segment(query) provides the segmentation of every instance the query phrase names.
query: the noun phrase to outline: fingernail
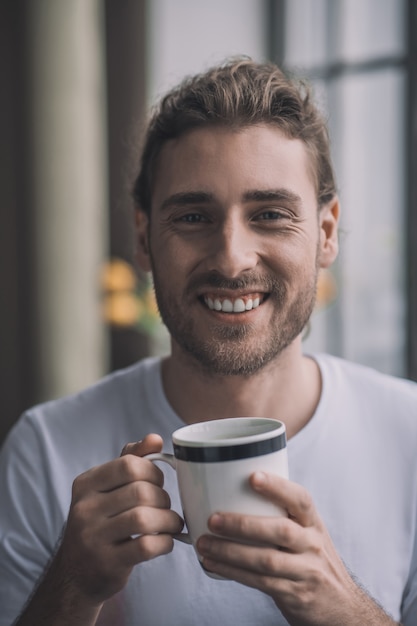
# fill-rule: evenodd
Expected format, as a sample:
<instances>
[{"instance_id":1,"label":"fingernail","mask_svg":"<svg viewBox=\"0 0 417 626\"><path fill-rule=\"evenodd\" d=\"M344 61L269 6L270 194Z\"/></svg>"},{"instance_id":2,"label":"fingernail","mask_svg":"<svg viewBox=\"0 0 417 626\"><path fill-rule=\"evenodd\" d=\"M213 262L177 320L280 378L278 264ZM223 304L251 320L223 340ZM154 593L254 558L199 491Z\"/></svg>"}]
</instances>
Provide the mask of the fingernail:
<instances>
[{"instance_id":1,"label":"fingernail","mask_svg":"<svg viewBox=\"0 0 417 626\"><path fill-rule=\"evenodd\" d=\"M204 536L203 536L198 539L197 546L199 553L203 553L209 550L210 542L208 538Z\"/></svg>"},{"instance_id":2,"label":"fingernail","mask_svg":"<svg viewBox=\"0 0 417 626\"><path fill-rule=\"evenodd\" d=\"M223 527L224 519L223 521L223 516L218 513L216 513L211 516L210 521L210 527L214 530L219 530Z\"/></svg>"},{"instance_id":3,"label":"fingernail","mask_svg":"<svg viewBox=\"0 0 417 626\"><path fill-rule=\"evenodd\" d=\"M266 475L264 472L258 471L252 475L252 483L254 488L261 488L265 485L266 481Z\"/></svg>"},{"instance_id":4,"label":"fingernail","mask_svg":"<svg viewBox=\"0 0 417 626\"><path fill-rule=\"evenodd\" d=\"M201 563L202 566L204 570L209 571L209 572L213 570L215 566L215 562L205 557L204 557Z\"/></svg>"}]
</instances>

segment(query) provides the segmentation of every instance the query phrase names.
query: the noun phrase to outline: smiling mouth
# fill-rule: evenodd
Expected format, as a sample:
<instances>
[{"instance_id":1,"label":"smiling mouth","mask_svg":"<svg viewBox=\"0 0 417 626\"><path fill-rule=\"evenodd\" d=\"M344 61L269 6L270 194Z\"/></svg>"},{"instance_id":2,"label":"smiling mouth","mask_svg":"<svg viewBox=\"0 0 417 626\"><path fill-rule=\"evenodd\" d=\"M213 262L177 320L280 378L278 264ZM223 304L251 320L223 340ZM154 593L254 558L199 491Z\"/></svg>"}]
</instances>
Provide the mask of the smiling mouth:
<instances>
[{"instance_id":1,"label":"smiling mouth","mask_svg":"<svg viewBox=\"0 0 417 626\"><path fill-rule=\"evenodd\" d=\"M207 294L202 297L202 300L209 309L219 312L228 313L243 313L257 308L264 302L268 295L265 293L254 293L234 298L221 296L217 294Z\"/></svg>"}]
</instances>

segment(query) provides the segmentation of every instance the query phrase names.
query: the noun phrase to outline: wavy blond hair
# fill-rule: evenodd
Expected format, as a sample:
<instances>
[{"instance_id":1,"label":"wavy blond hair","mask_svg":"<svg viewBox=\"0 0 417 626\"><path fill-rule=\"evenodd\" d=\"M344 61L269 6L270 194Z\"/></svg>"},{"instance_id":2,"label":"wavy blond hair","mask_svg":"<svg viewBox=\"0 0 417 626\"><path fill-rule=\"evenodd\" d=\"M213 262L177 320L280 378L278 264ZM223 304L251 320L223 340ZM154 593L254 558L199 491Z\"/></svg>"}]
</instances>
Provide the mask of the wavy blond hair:
<instances>
[{"instance_id":1,"label":"wavy blond hair","mask_svg":"<svg viewBox=\"0 0 417 626\"><path fill-rule=\"evenodd\" d=\"M133 186L133 197L137 207L150 214L152 183L157 165L157 158L164 144L171 139L177 138L192 129L213 125L235 130L258 124L267 124L277 127L288 137L303 140L309 153L316 187L317 201L319 208L331 200L336 193L335 177L331 161L329 137L325 120L313 100L310 87L302 81L291 78L275 65L271 63L257 63L247 58L230 60L203 73L187 78L163 97L153 111L145 133L139 172Z\"/></svg>"}]
</instances>

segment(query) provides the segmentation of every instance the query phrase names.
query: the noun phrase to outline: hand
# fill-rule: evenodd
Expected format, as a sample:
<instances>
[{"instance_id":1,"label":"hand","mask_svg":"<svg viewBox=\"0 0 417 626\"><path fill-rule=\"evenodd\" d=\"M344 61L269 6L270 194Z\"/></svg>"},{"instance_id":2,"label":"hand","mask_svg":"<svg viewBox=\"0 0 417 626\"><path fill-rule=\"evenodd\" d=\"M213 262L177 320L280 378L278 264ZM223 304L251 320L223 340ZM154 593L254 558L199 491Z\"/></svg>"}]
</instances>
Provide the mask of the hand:
<instances>
[{"instance_id":1,"label":"hand","mask_svg":"<svg viewBox=\"0 0 417 626\"><path fill-rule=\"evenodd\" d=\"M157 435L149 435L142 442L126 445L120 458L92 469L81 475L74 481L72 501L65 531L58 555L59 560L65 567L72 585L76 586L82 594L98 602L104 601L124 587L134 565L169 552L174 548L172 534L182 531L183 521L176 512L170 511L170 498L163 488L163 472L150 461L139 457L152 452L160 452L163 440Z\"/></svg>"},{"instance_id":2,"label":"hand","mask_svg":"<svg viewBox=\"0 0 417 626\"><path fill-rule=\"evenodd\" d=\"M264 517L225 513L214 514L209 521L209 529L222 538L206 535L200 538L196 546L203 557L204 567L213 572L264 592L271 596L289 623L295 626L319 625L326 626L345 626L362 623L381 626L395 623L355 584L337 553L329 535L308 493L303 487L285 479L259 472L252 475L250 481L252 488L288 511L288 517ZM254 542L259 545L245 545L239 542Z\"/></svg>"}]
</instances>

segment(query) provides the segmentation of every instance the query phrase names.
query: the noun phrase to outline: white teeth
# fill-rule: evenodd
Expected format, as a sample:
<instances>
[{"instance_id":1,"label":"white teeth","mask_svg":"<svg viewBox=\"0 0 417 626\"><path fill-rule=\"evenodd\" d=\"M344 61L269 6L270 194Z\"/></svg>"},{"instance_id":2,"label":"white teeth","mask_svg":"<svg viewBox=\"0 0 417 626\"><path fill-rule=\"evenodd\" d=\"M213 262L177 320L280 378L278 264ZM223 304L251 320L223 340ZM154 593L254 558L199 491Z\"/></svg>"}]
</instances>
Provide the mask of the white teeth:
<instances>
[{"instance_id":1,"label":"white teeth","mask_svg":"<svg viewBox=\"0 0 417 626\"><path fill-rule=\"evenodd\" d=\"M229 312L227 313L233 312L233 304L231 300L225 299L222 304L222 311L225 312Z\"/></svg>"},{"instance_id":2,"label":"white teeth","mask_svg":"<svg viewBox=\"0 0 417 626\"><path fill-rule=\"evenodd\" d=\"M234 302L233 307L233 312L238 313L245 311L245 304L243 300L239 298Z\"/></svg>"},{"instance_id":3,"label":"white teeth","mask_svg":"<svg viewBox=\"0 0 417 626\"><path fill-rule=\"evenodd\" d=\"M248 298L246 301L242 298L237 298L236 300L226 299L222 300L218 298L213 299L207 296L205 299L206 304L210 310L220 311L228 313L240 313L251 310L258 307L260 304L260 297L253 298Z\"/></svg>"}]
</instances>

